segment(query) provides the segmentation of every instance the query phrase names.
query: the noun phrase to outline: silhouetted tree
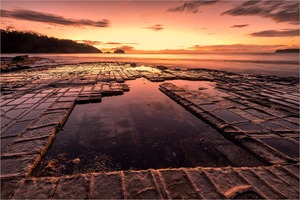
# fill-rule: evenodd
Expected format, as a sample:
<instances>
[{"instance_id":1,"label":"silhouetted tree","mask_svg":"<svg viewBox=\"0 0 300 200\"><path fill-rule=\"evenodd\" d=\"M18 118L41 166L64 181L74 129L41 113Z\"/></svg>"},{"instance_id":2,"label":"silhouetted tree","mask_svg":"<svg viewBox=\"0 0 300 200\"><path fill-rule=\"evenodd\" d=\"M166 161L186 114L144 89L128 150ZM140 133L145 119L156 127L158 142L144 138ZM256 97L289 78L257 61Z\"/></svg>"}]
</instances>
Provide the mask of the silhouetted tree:
<instances>
[{"instance_id":1,"label":"silhouetted tree","mask_svg":"<svg viewBox=\"0 0 300 200\"><path fill-rule=\"evenodd\" d=\"M125 53L125 51L121 49L117 49L113 52L116 53Z\"/></svg>"},{"instance_id":2,"label":"silhouetted tree","mask_svg":"<svg viewBox=\"0 0 300 200\"><path fill-rule=\"evenodd\" d=\"M1 29L1 53L102 53L102 51L92 46L85 44L75 42L75 41L63 39L58 39L53 37L49 37L44 35L39 35L34 33L26 32L5 30Z\"/></svg>"}]
</instances>

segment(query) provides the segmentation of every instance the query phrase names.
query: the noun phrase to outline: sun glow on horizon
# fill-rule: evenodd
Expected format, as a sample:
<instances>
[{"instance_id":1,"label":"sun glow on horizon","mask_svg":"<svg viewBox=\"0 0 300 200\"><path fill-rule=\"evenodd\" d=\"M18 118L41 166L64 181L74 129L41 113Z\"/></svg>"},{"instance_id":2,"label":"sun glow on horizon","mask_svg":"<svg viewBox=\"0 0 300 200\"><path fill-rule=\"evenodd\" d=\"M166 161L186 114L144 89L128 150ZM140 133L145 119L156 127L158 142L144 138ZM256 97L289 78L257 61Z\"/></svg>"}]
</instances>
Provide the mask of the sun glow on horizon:
<instances>
[{"instance_id":1,"label":"sun glow on horizon","mask_svg":"<svg viewBox=\"0 0 300 200\"><path fill-rule=\"evenodd\" d=\"M299 22L290 16L290 21L279 14L273 19L265 15L235 14L236 10L244 6L241 2L231 1L221 1L206 5L199 3L191 7L184 7L184 3L171 1L163 2L75 2L26 2L2 1L2 7L1 20L2 28L8 28L14 30L29 31L54 37L79 41L84 41L100 49L111 50L124 47L129 52L164 51L168 50L179 51L213 51L223 45L228 45L226 49L234 51L241 48L236 44L244 45L242 51L252 51L255 45L255 51L272 51L280 47L299 47ZM261 10L270 5L257 3ZM282 5L281 9L292 5L293 1Z\"/></svg>"}]
</instances>

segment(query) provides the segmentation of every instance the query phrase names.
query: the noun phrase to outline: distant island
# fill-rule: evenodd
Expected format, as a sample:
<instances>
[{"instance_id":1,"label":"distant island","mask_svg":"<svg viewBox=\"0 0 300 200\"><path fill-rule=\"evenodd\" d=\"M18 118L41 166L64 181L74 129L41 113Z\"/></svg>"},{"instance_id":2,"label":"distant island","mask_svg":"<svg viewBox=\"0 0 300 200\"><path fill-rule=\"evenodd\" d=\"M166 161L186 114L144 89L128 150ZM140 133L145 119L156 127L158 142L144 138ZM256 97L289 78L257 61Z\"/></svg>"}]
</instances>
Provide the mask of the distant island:
<instances>
[{"instance_id":1,"label":"distant island","mask_svg":"<svg viewBox=\"0 0 300 200\"><path fill-rule=\"evenodd\" d=\"M300 49L284 49L280 50L276 50L275 53L299 53L300 51Z\"/></svg>"},{"instance_id":2,"label":"distant island","mask_svg":"<svg viewBox=\"0 0 300 200\"><path fill-rule=\"evenodd\" d=\"M125 53L125 51L121 49L117 49L113 52L116 53Z\"/></svg>"},{"instance_id":3,"label":"distant island","mask_svg":"<svg viewBox=\"0 0 300 200\"><path fill-rule=\"evenodd\" d=\"M102 51L92 46L86 44L78 43L72 40L60 39L43 35L39 35L35 33L31 33L27 32L5 30L1 29L1 53L102 53Z\"/></svg>"}]
</instances>

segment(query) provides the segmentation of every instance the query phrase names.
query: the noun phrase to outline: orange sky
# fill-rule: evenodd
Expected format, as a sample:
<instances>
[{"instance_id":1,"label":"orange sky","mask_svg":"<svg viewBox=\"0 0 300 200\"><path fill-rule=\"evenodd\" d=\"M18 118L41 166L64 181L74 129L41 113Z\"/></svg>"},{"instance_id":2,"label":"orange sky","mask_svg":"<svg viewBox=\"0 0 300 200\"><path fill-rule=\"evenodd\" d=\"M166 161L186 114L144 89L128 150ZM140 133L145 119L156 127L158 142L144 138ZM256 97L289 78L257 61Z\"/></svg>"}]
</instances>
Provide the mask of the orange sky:
<instances>
[{"instance_id":1,"label":"orange sky","mask_svg":"<svg viewBox=\"0 0 300 200\"><path fill-rule=\"evenodd\" d=\"M63 39L70 39L88 43L104 51L122 47L127 52L135 53L142 52L186 52L226 51L231 52L256 51L254 52L266 51L270 52L280 48L294 48L299 46L299 1L289 0L256 2L250 1L234 1L222 0L198 1L129 1L61 1L14 1L2 0L1 11L1 28L34 32Z\"/></svg>"}]
</instances>

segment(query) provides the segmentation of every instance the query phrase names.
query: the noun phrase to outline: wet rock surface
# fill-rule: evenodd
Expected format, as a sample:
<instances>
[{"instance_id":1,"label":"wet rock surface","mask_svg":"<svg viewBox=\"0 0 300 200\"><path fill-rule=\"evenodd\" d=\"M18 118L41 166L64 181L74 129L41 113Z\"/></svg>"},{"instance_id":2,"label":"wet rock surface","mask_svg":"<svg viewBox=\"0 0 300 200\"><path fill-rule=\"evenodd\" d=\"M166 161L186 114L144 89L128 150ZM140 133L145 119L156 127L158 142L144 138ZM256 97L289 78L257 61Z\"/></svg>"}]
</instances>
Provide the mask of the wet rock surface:
<instances>
[{"instance_id":1,"label":"wet rock surface","mask_svg":"<svg viewBox=\"0 0 300 200\"><path fill-rule=\"evenodd\" d=\"M298 175L292 173L299 171L298 165L276 165L267 167L251 167L235 168L231 167L219 168L193 168L171 169L152 170L103 173L93 173L78 175L57 177L27 178L20 179L13 192L7 193L4 198L21 199L36 199L47 198L68 199L73 198L104 199L121 199L125 198L132 199L136 198L141 199L175 198L210 199L241 199L239 198L253 199L299 199L299 180ZM4 185L4 189L7 189L8 185Z\"/></svg>"},{"instance_id":2,"label":"wet rock surface","mask_svg":"<svg viewBox=\"0 0 300 200\"><path fill-rule=\"evenodd\" d=\"M297 162L299 158L298 150L299 146L299 142L291 142L297 140L299 133L299 124L288 121L289 117L296 119L299 114L299 109L291 109L286 105L283 109L282 105L274 104L267 98L262 95L258 96L256 91L248 92L244 95L232 98L227 92L222 98L222 95L215 96L210 94L204 94L202 91L196 92L185 90L170 83L164 83L160 85L162 91L181 105L217 129L227 137L232 139L270 163L287 162ZM259 98L264 99L260 104L256 103ZM235 96L236 89L230 92ZM276 114L276 112L281 113L282 118ZM227 87L223 83L222 88ZM294 104L290 107L299 106ZM283 128L284 123L287 125ZM295 145L291 150L291 146ZM263 147L267 150L262 150ZM288 145L289 141L292 143Z\"/></svg>"},{"instance_id":3,"label":"wet rock surface","mask_svg":"<svg viewBox=\"0 0 300 200\"><path fill-rule=\"evenodd\" d=\"M45 58L37 57L30 57L27 55L20 55L22 56L8 57L1 57L1 73L4 73L13 71L17 71L22 70L29 69L32 67L36 66L51 65L55 63L53 60Z\"/></svg>"},{"instance_id":4,"label":"wet rock surface","mask_svg":"<svg viewBox=\"0 0 300 200\"><path fill-rule=\"evenodd\" d=\"M143 66L132 66L128 63L83 63L75 65L64 65L48 68L38 68L1 74L1 198L71 198L72 191L80 192L81 198L100 198L105 194L109 198L265 198L288 198L299 199L299 169L298 165L299 157L299 78L235 74L222 71L202 69L158 68ZM142 171L124 171L105 173L89 173L67 176L32 178L32 172L40 162L52 143L55 136L70 114L75 104L99 102L108 96L123 95L131 92L126 81L142 78L155 82L162 82L159 90L197 117L210 125L227 138L264 162L273 166L249 167L237 167L161 169ZM190 80L196 84L179 83L179 80ZM73 158L73 164L80 164L82 159ZM51 168L61 167L54 162L47 167ZM110 180L111 184L99 184L105 182ZM136 182L141 182L140 187L135 186ZM40 194L34 196L36 190ZM112 188L114 192L108 193ZM202 80L202 84L196 83ZM148 105L156 107L160 105Z\"/></svg>"}]
</instances>

